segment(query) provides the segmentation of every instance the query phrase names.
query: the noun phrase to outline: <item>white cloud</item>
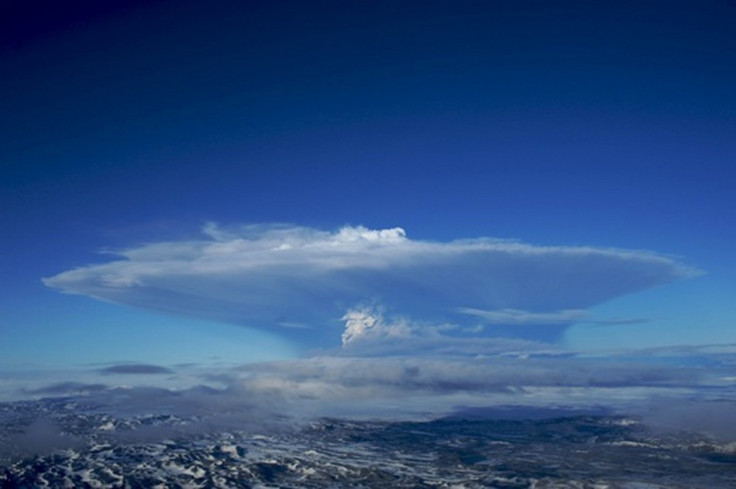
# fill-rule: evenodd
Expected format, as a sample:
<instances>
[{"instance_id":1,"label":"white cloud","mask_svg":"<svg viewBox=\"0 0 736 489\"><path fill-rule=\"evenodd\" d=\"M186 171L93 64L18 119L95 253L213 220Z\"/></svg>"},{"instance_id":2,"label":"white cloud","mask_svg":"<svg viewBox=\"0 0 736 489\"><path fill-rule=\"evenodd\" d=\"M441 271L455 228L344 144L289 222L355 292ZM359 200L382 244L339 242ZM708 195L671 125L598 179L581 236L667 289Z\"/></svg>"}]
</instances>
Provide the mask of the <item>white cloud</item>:
<instances>
[{"instance_id":1,"label":"white cloud","mask_svg":"<svg viewBox=\"0 0 736 489\"><path fill-rule=\"evenodd\" d=\"M408 328L401 324L395 325L388 325L384 324L382 316L367 308L349 310L342 318L345 322L345 329L342 335L342 344L345 346L351 343L372 337L394 336L405 337L411 334Z\"/></svg>"},{"instance_id":2,"label":"white cloud","mask_svg":"<svg viewBox=\"0 0 736 489\"><path fill-rule=\"evenodd\" d=\"M541 246L485 238L441 243L411 240L401 228L373 230L362 227L345 227L335 232L288 226L247 226L227 228L208 223L203 230L204 239L158 242L112 253L120 258L109 262L81 267L44 279L45 284L59 290L138 307L224 321L285 332L289 337L315 345L338 344L341 333L339 319L359 304L380 303L392 314L431 324L453 323L468 329L483 324L517 327L542 323L562 327L584 316L586 308L613 298L695 275L699 272L669 257L645 251L585 247ZM369 331L387 333L385 322L380 328L356 322L346 338ZM395 324L393 334L401 333Z\"/></svg>"},{"instance_id":3,"label":"white cloud","mask_svg":"<svg viewBox=\"0 0 736 489\"><path fill-rule=\"evenodd\" d=\"M465 314L482 318L486 324L528 325L537 324L543 325L552 324L568 324L583 319L588 313L582 309L576 309L548 312L535 313L516 309L505 309L490 311L465 307L467 308L458 308L458 312Z\"/></svg>"}]
</instances>

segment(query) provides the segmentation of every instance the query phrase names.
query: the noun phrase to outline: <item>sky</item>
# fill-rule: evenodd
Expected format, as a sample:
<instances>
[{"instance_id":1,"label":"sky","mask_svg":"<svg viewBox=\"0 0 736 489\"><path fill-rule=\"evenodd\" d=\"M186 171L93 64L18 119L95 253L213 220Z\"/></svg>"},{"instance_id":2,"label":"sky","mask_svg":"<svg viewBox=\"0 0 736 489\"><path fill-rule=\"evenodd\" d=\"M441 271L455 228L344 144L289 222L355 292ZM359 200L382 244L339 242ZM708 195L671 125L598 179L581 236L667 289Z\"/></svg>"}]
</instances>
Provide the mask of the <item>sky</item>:
<instances>
[{"instance_id":1,"label":"sky","mask_svg":"<svg viewBox=\"0 0 736 489\"><path fill-rule=\"evenodd\" d=\"M6 1L0 9L0 222L0 397L11 399L154 385L162 389L226 388L233 399L245 392L278 392L292 399L384 399L391 405L451 407L476 403L555 405L577 396L587 407L606 397L626 406L674 395L689 401L732 397L736 347L736 256L733 252L736 175L736 7L729 1L548 2L544 1L209 2L175 1L48 2Z\"/></svg>"}]
</instances>

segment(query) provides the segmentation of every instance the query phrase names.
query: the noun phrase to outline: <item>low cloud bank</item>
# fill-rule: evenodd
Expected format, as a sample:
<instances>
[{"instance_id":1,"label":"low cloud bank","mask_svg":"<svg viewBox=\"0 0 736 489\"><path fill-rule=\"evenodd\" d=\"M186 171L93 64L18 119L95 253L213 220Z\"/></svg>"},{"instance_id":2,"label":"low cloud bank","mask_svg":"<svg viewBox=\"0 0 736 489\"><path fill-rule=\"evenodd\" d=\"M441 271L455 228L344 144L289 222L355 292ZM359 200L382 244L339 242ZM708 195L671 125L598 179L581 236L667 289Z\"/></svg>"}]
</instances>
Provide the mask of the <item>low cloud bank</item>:
<instances>
[{"instance_id":1,"label":"low cloud bank","mask_svg":"<svg viewBox=\"0 0 736 489\"><path fill-rule=\"evenodd\" d=\"M176 389L154 385L161 376L139 376L140 385L115 385L120 377L89 370L89 383L65 382L33 390L33 394L60 398L55 405L76 411L89 407L96 416L106 414L128 420L137 416L176 415L182 420L157 427L144 423L119 432L104 432L104 436L125 444L225 430L238 430L262 432L297 429L324 417L394 421L434 419L447 416L479 416L517 418L587 413L631 415L640 417L648 426L665 431L699 431L726 440L736 439L733 422L736 346L631 351L601 356L587 356L555 347L516 339L484 339L484 355L472 353L464 344L453 351L426 355L402 352L375 356L357 343L324 355L294 360L225 367L201 366L172 367L170 377L180 376L196 380L196 384ZM15 446L36 450L44 447L36 443L37 434L55 433L53 422L28 426L27 436L16 439ZM51 445L67 446L77 442L70 437L49 437ZM93 381L102 377L106 384Z\"/></svg>"},{"instance_id":2,"label":"low cloud bank","mask_svg":"<svg viewBox=\"0 0 736 489\"><path fill-rule=\"evenodd\" d=\"M101 369L100 372L104 374L143 375L169 374L174 372L171 369L157 365L145 364L117 364L119 365L114 365Z\"/></svg>"}]
</instances>

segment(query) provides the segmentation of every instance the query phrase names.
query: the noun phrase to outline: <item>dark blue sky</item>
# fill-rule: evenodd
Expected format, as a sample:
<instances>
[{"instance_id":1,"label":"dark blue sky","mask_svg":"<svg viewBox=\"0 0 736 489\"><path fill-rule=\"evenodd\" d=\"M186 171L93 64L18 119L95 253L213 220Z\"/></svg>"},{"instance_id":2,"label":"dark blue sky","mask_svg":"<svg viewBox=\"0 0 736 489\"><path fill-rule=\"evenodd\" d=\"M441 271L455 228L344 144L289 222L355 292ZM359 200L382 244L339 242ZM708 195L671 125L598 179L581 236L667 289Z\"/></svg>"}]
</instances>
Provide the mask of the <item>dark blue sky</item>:
<instances>
[{"instance_id":1,"label":"dark blue sky","mask_svg":"<svg viewBox=\"0 0 736 489\"><path fill-rule=\"evenodd\" d=\"M683 332L706 310L711 342L726 339L736 316L727 296L736 284L736 261L733 257L736 174L736 5L732 2L468 2L171 2L52 2L27 1L2 6L0 48L0 203L3 328L50 327L62 315L66 325L92 321L84 298L61 295L41 284L41 278L107 258L96 254L101 247L119 248L153 241L193 238L205 222L236 223L283 222L332 230L346 224L377 228L404 227L411 238L443 241L481 236L513 238L540 245L584 245L641 249L676 255L708 273L648 300L658 314L671 307ZM98 318L116 315L111 305Z\"/></svg>"}]
</instances>

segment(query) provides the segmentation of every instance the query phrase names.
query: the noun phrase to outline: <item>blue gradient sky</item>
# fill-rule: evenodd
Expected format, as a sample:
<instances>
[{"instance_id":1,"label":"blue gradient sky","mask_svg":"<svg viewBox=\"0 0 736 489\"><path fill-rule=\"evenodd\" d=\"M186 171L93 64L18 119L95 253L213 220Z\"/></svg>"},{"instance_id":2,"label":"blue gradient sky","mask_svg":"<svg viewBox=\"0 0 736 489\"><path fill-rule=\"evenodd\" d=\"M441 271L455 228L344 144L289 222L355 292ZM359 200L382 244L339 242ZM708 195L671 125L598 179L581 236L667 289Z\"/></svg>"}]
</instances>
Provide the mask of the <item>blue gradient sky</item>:
<instances>
[{"instance_id":1,"label":"blue gradient sky","mask_svg":"<svg viewBox=\"0 0 736 489\"><path fill-rule=\"evenodd\" d=\"M591 308L594 317L643 319L633 324L575 324L568 329L562 343L577 349L625 348L736 343L736 253L736 196L736 5L727 1L681 2L262 2L114 1L103 8L82 0L64 3L29 1L2 7L0 58L0 296L0 368L130 361L165 364L216 361L245 362L294 357L299 351L288 334L249 329L205 318L170 315L63 293L45 286L40 279L83 266L112 260L99 250L132 248L145 243L197 239L204 224L285 223L331 231L350 225L379 229L401 226L413 240L439 242L478 237L512 238L530 244L647 250L673 257L706 273L611 300Z\"/></svg>"}]
</instances>

